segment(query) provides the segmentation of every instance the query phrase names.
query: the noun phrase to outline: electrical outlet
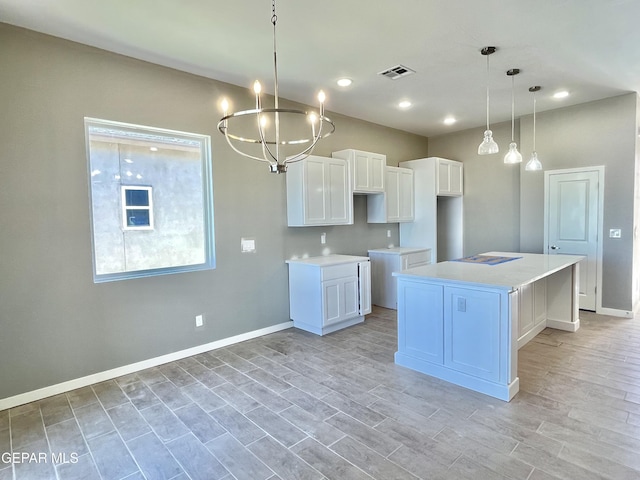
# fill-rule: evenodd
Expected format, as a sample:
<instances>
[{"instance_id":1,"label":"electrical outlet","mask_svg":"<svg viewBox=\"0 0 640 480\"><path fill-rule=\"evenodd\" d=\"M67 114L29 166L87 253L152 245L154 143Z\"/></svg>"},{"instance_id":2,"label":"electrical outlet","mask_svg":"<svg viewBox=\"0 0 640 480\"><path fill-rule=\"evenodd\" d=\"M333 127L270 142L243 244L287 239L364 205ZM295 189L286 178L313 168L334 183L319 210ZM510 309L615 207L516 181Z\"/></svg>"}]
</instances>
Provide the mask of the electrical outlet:
<instances>
[{"instance_id":1,"label":"electrical outlet","mask_svg":"<svg viewBox=\"0 0 640 480\"><path fill-rule=\"evenodd\" d=\"M322 233L320 237L321 244L326 244L326 233Z\"/></svg>"},{"instance_id":2,"label":"electrical outlet","mask_svg":"<svg viewBox=\"0 0 640 480\"><path fill-rule=\"evenodd\" d=\"M204 325L204 319L203 315L197 315L195 318L195 326L198 327L203 327Z\"/></svg>"},{"instance_id":3,"label":"electrical outlet","mask_svg":"<svg viewBox=\"0 0 640 480\"><path fill-rule=\"evenodd\" d=\"M621 238L621 229L610 229L609 237L612 238Z\"/></svg>"},{"instance_id":4,"label":"electrical outlet","mask_svg":"<svg viewBox=\"0 0 640 480\"><path fill-rule=\"evenodd\" d=\"M391 230L387 230L387 238L391 238Z\"/></svg>"},{"instance_id":5,"label":"electrical outlet","mask_svg":"<svg viewBox=\"0 0 640 480\"><path fill-rule=\"evenodd\" d=\"M458 297L457 300L457 310L461 312L466 312L466 299L463 297Z\"/></svg>"}]
</instances>

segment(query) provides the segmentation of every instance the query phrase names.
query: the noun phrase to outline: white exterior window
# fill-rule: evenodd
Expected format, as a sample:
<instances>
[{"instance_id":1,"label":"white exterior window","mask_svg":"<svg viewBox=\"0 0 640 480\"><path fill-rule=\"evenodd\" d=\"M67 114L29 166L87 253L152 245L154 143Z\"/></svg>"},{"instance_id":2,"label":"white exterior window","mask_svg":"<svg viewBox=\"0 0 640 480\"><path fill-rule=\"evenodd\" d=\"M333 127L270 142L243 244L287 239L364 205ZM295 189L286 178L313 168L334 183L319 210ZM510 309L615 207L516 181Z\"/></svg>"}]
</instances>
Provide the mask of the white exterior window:
<instances>
[{"instance_id":1,"label":"white exterior window","mask_svg":"<svg viewBox=\"0 0 640 480\"><path fill-rule=\"evenodd\" d=\"M91 220L93 252L94 283L215 268L212 174L209 136L89 118L85 118L85 123L91 207Z\"/></svg>"},{"instance_id":2,"label":"white exterior window","mask_svg":"<svg viewBox=\"0 0 640 480\"><path fill-rule=\"evenodd\" d=\"M154 226L153 211L152 187L148 186L128 186L122 185L121 190L122 216L122 221L123 230L153 230Z\"/></svg>"}]
</instances>

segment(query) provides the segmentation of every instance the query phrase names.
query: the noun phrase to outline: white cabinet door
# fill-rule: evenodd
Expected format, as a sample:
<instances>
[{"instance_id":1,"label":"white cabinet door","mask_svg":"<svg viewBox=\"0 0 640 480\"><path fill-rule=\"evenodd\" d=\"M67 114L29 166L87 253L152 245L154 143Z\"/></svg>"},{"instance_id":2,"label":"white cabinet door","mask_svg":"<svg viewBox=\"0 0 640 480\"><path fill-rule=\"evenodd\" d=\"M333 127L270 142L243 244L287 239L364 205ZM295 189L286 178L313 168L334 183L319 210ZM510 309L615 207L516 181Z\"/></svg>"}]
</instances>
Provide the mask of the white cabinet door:
<instances>
[{"instance_id":1,"label":"white cabinet door","mask_svg":"<svg viewBox=\"0 0 640 480\"><path fill-rule=\"evenodd\" d=\"M359 276L359 315L365 315L371 313L372 309L371 286L371 266L370 262L358 262Z\"/></svg>"},{"instance_id":2,"label":"white cabinet door","mask_svg":"<svg viewBox=\"0 0 640 480\"><path fill-rule=\"evenodd\" d=\"M350 170L352 188L354 193L380 193L384 192L386 159L385 155L351 149L333 152L331 157L344 159L348 161Z\"/></svg>"},{"instance_id":3,"label":"white cabinet door","mask_svg":"<svg viewBox=\"0 0 640 480\"><path fill-rule=\"evenodd\" d=\"M367 198L367 221L370 223L387 223L410 222L414 220L414 195L413 170L405 168L395 167L386 167L385 182L385 192L381 195L369 195Z\"/></svg>"},{"instance_id":4,"label":"white cabinet door","mask_svg":"<svg viewBox=\"0 0 640 480\"><path fill-rule=\"evenodd\" d=\"M336 323L358 316L359 307L358 296L358 278L354 276L350 277L336 279L322 282L323 310L323 326L327 326Z\"/></svg>"},{"instance_id":5,"label":"white cabinet door","mask_svg":"<svg viewBox=\"0 0 640 480\"><path fill-rule=\"evenodd\" d=\"M304 223L309 225L314 224L322 224L326 222L327 218L327 195L325 179L325 174L326 162L322 159L308 158L305 162L304 169L305 167L304 184Z\"/></svg>"},{"instance_id":6,"label":"white cabinet door","mask_svg":"<svg viewBox=\"0 0 640 480\"><path fill-rule=\"evenodd\" d=\"M344 308L342 305L343 301L343 295L341 291L342 283L340 279L336 280L326 281L322 283L323 326L342 321Z\"/></svg>"},{"instance_id":7,"label":"white cabinet door","mask_svg":"<svg viewBox=\"0 0 640 480\"><path fill-rule=\"evenodd\" d=\"M398 180L399 184L398 192L399 206L399 211L398 222L410 222L414 220L414 178L413 171L409 169L399 169L399 176Z\"/></svg>"},{"instance_id":8,"label":"white cabinet door","mask_svg":"<svg viewBox=\"0 0 640 480\"><path fill-rule=\"evenodd\" d=\"M450 195L463 195L463 184L462 186L463 170L462 163L455 162L449 163L450 189Z\"/></svg>"},{"instance_id":9,"label":"white cabinet door","mask_svg":"<svg viewBox=\"0 0 640 480\"><path fill-rule=\"evenodd\" d=\"M437 182L436 191L437 195L448 196L462 196L462 173L463 171L461 162L443 159L437 159Z\"/></svg>"},{"instance_id":10,"label":"white cabinet door","mask_svg":"<svg viewBox=\"0 0 640 480\"><path fill-rule=\"evenodd\" d=\"M303 160L293 163L288 166L286 181L287 185L287 210L288 226L336 225L353 223L353 205L349 177L348 165L345 160L314 156L310 156Z\"/></svg>"},{"instance_id":11,"label":"white cabinet door","mask_svg":"<svg viewBox=\"0 0 640 480\"><path fill-rule=\"evenodd\" d=\"M326 218L327 224L349 224L353 223L352 216L352 200L351 191L348 186L349 176L347 167L345 163L339 159L327 159L325 168L324 191L327 214Z\"/></svg>"},{"instance_id":12,"label":"white cabinet door","mask_svg":"<svg viewBox=\"0 0 640 480\"><path fill-rule=\"evenodd\" d=\"M444 286L444 365L454 370L494 382L498 381L500 374L501 298L499 293L469 289Z\"/></svg>"},{"instance_id":13,"label":"white cabinet door","mask_svg":"<svg viewBox=\"0 0 640 480\"><path fill-rule=\"evenodd\" d=\"M388 167L386 175L386 188L385 192L386 206L386 218L387 222L398 222L400 218L400 173L398 169L393 167Z\"/></svg>"},{"instance_id":14,"label":"white cabinet door","mask_svg":"<svg viewBox=\"0 0 640 480\"><path fill-rule=\"evenodd\" d=\"M398 352L407 356L425 360L442 366L444 359L443 328L444 323L443 314L443 289L442 285L436 285L414 282L401 278L398 282Z\"/></svg>"}]
</instances>

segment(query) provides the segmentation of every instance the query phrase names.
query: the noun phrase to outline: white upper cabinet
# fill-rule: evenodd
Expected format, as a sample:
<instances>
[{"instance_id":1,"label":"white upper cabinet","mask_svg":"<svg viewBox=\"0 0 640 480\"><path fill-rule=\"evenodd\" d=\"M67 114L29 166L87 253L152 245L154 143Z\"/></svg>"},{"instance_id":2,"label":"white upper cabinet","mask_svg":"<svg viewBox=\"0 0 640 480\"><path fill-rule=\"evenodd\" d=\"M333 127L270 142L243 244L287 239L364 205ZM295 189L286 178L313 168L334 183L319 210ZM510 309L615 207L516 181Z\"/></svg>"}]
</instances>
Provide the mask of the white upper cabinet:
<instances>
[{"instance_id":1,"label":"white upper cabinet","mask_svg":"<svg viewBox=\"0 0 640 480\"><path fill-rule=\"evenodd\" d=\"M385 176L385 194L371 195L367 197L367 219L368 223L388 223L411 222L414 220L414 171L408 168L392 167L387 166Z\"/></svg>"},{"instance_id":2,"label":"white upper cabinet","mask_svg":"<svg viewBox=\"0 0 640 480\"><path fill-rule=\"evenodd\" d=\"M347 161L340 159L315 156L309 156L303 160L288 164L286 176L287 194L287 210L288 226L312 226L353 224L353 204L352 193L349 181L349 173Z\"/></svg>"},{"instance_id":3,"label":"white upper cabinet","mask_svg":"<svg viewBox=\"0 0 640 480\"><path fill-rule=\"evenodd\" d=\"M462 163L456 161L438 158L437 161L437 187L436 194L440 196L459 196L463 195L463 170Z\"/></svg>"},{"instance_id":4,"label":"white upper cabinet","mask_svg":"<svg viewBox=\"0 0 640 480\"><path fill-rule=\"evenodd\" d=\"M332 157L344 159L348 161L351 175L351 185L353 193L383 193L385 186L385 177L386 155L350 149L332 152Z\"/></svg>"}]
</instances>

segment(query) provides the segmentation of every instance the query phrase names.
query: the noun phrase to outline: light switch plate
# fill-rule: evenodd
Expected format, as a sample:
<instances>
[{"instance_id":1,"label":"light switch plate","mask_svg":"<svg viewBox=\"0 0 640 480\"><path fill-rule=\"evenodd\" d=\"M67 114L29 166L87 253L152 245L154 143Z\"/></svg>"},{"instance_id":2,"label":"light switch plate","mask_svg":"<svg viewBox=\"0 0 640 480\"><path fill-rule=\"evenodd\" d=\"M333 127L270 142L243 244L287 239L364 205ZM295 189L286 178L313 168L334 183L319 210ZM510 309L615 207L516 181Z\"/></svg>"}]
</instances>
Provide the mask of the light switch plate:
<instances>
[{"instance_id":1,"label":"light switch plate","mask_svg":"<svg viewBox=\"0 0 640 480\"><path fill-rule=\"evenodd\" d=\"M255 238L241 238L241 252L244 253L255 253L256 249L256 243Z\"/></svg>"}]
</instances>

